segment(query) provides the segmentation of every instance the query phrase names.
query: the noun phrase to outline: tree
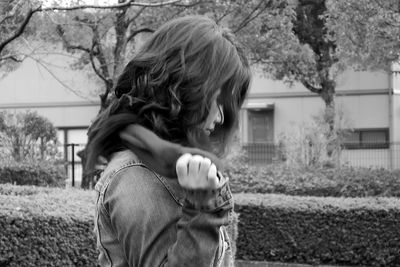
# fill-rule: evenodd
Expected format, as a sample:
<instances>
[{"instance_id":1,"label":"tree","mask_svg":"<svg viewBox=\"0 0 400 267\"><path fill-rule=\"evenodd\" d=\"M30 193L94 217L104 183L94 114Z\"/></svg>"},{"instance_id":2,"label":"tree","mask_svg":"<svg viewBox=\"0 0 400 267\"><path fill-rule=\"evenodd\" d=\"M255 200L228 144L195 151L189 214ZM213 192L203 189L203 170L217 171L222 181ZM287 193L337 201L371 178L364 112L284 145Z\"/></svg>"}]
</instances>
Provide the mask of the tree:
<instances>
[{"instance_id":1,"label":"tree","mask_svg":"<svg viewBox=\"0 0 400 267\"><path fill-rule=\"evenodd\" d=\"M54 11L70 11L86 9L123 9L130 6L149 7L157 7L167 5L178 4L184 0L173 0L157 2L149 1L151 2L136 2L133 0L119 1L119 3L114 5L82 5L77 1L78 4L69 6L58 6L42 7L42 2L38 0L25 1L21 0L0 1L0 29L3 33L0 37L0 67L6 63L10 64L10 62L21 62L24 58L24 56L18 53L11 48L10 44L15 42L27 31L28 25L35 13Z\"/></svg>"},{"instance_id":2,"label":"tree","mask_svg":"<svg viewBox=\"0 0 400 267\"><path fill-rule=\"evenodd\" d=\"M46 29L44 37L55 42L61 41L67 51L73 53L80 58L72 65L78 69L90 65L93 71L102 82L104 89L100 95L101 111L106 108L114 86L123 68L135 52L136 45L140 40L140 35L144 33L150 33L161 24L177 16L192 14L204 14L214 17L218 23L226 24L232 28L235 33L251 27L252 22L259 16L282 1L272 0L268 1L260 0L253 1L235 0L225 0L223 1L182 1L178 4L155 7L149 6L126 6L117 9L79 10L73 11L69 10L68 13L54 12L42 17L44 21L40 25L55 25L54 28ZM78 155L85 161L85 152L81 151ZM84 177L81 186L89 185ZM271 21L277 16L271 16Z\"/></svg>"},{"instance_id":3,"label":"tree","mask_svg":"<svg viewBox=\"0 0 400 267\"><path fill-rule=\"evenodd\" d=\"M0 1L0 32L2 33L0 36L0 74L6 73L15 69L24 58L24 56L18 52L19 40L18 38L28 31L29 35L29 29L28 24L33 14L28 11L32 9L32 1L27 1L12 0L8 1ZM8 45L13 42L13 45ZM4 75L0 75L0 77Z\"/></svg>"},{"instance_id":4,"label":"tree","mask_svg":"<svg viewBox=\"0 0 400 267\"><path fill-rule=\"evenodd\" d=\"M155 12L157 8L169 6L174 8L167 9L166 14L175 14L184 13L186 9L208 1L197 1L178 0L137 2L133 0L126 0L114 5L83 5L73 2L71 6L64 6L43 7L39 4L28 6L25 12L20 12L21 20L14 20L7 29L8 36L4 39L0 39L0 61L22 61L14 55L4 55L11 42L15 43L25 30L33 15L40 12L42 16L38 18L38 24L42 29L56 20L60 20L53 32L46 36L48 41L54 39L54 31L59 36L68 52L80 52L80 58L75 64L76 69L91 64L95 74L105 83L105 91L100 95L101 105L100 111L107 106L107 101L117 77L121 70L129 53L134 53L133 49L127 50L127 46L132 45L137 35L144 32L153 32L149 25L156 25L167 18ZM15 15L15 11L22 5L23 1L14 0L3 5L5 12L0 22L11 20ZM88 187L90 176L83 171L82 187ZM86 157L84 151L78 154L81 155L83 166ZM51 18L50 23L42 23L44 18ZM141 14L147 12L147 16L141 18ZM71 24L79 25L74 30ZM45 16L49 12L54 12L49 16ZM75 36L76 40L70 38Z\"/></svg>"},{"instance_id":5,"label":"tree","mask_svg":"<svg viewBox=\"0 0 400 267\"><path fill-rule=\"evenodd\" d=\"M392 62L398 61L400 53L400 1L396 0L368 0L358 1L354 0L338 1L329 0L327 3L329 13L325 15L326 21L325 25L328 31L334 33L328 37L336 43L336 51L337 57L341 59L342 65L352 65L361 70L370 69L388 70Z\"/></svg>"},{"instance_id":6,"label":"tree","mask_svg":"<svg viewBox=\"0 0 400 267\"><path fill-rule=\"evenodd\" d=\"M39 160L53 160L57 152L57 131L51 122L47 119L39 115L35 112L28 111L24 113L12 114L3 111L0 114L0 145L3 149L4 155L8 154L16 161L21 161L26 159Z\"/></svg>"},{"instance_id":7,"label":"tree","mask_svg":"<svg viewBox=\"0 0 400 267\"><path fill-rule=\"evenodd\" d=\"M335 135L335 94L337 76L343 71L350 68L387 70L393 61L397 61L400 53L400 37L399 0L348 0L344 1L326 0L287 0L287 9L280 9L292 15L290 19L282 20L285 24L286 34L276 34L275 27L265 20L265 16L260 16L258 27L253 29L256 33L245 34L245 39L250 47L254 61L260 64L266 72L270 73L272 77L290 82L296 81L301 83L310 91L319 95L325 103L324 119L329 125L327 140L333 140ZM327 150L328 155L332 154L336 142L332 141ZM277 36L282 42L271 42ZM253 39L252 36L259 36Z\"/></svg>"},{"instance_id":8,"label":"tree","mask_svg":"<svg viewBox=\"0 0 400 267\"><path fill-rule=\"evenodd\" d=\"M398 60L400 52L400 8L398 0L348 0L344 1L326 0L287 0L287 7L284 11L292 15L286 16L289 20L284 20L286 34L276 34L273 26L261 16L259 26L255 29L259 37L255 41L253 32L246 36L247 43L250 48L255 62L260 63L263 68L275 78L285 80L290 82L295 81L301 82L308 90L321 96L327 108L334 108L334 100L337 75L347 68L355 67L363 69L387 69L392 61ZM277 36L281 41L280 45L273 44L267 39L273 39Z\"/></svg>"},{"instance_id":9,"label":"tree","mask_svg":"<svg viewBox=\"0 0 400 267\"><path fill-rule=\"evenodd\" d=\"M93 72L102 83L104 89L100 95L100 111L106 107L109 96L118 76L129 59L135 51L135 44L138 42L137 37L143 33L149 33L168 17L178 12L183 13L187 8L206 1L187 1L181 0L170 1L157 2L151 1L139 4L138 2L128 1L121 1L113 8L107 7L93 9L93 8L66 9L60 12L58 8L55 11L44 14L40 17L41 25L49 25L41 30L41 38L53 42L57 43L61 42L67 52L74 54L78 59L73 63L72 67L76 69L81 69L90 65ZM132 2L128 5L124 3Z\"/></svg>"},{"instance_id":10,"label":"tree","mask_svg":"<svg viewBox=\"0 0 400 267\"><path fill-rule=\"evenodd\" d=\"M257 30L260 37L258 41L250 36L246 39L248 44L252 48L252 52L255 62L260 63L263 68L275 78L290 81L299 81L308 89L312 92L319 94L324 101L327 107L333 106L334 98L335 82L330 70L338 60L334 52L336 47L335 43L327 38L327 33L323 16L326 14L327 10L324 0L299 0L292 3L287 2L286 7L279 12L286 14L284 24L285 33L276 33L283 28L279 25L271 24L262 17L260 21L260 25ZM271 43L270 39L277 39L277 41Z\"/></svg>"}]
</instances>

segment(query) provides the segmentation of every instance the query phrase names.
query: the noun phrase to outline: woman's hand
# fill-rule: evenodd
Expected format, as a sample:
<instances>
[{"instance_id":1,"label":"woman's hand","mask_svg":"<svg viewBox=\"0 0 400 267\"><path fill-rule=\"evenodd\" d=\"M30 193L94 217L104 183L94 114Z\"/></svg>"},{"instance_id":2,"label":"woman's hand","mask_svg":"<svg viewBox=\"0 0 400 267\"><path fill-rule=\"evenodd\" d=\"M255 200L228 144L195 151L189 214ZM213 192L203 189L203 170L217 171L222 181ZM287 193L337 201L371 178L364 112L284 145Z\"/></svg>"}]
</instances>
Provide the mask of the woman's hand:
<instances>
[{"instance_id":1,"label":"woman's hand","mask_svg":"<svg viewBox=\"0 0 400 267\"><path fill-rule=\"evenodd\" d=\"M178 158L176 165L176 170L178 178L180 185L184 188L193 190L196 189L216 189L220 187L226 183L227 179L223 178L219 178L217 174L217 170L216 165L212 163L210 159L197 155L185 154Z\"/></svg>"}]
</instances>

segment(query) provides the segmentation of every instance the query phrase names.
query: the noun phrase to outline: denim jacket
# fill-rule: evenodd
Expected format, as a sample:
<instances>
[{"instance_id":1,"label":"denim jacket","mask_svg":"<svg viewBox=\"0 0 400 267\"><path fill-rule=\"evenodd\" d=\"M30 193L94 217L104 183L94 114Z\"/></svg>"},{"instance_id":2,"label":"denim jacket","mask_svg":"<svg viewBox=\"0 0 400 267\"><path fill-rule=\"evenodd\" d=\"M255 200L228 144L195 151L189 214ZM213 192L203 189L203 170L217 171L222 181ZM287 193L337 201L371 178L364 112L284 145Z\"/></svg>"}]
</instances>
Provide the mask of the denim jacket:
<instances>
[{"instance_id":1,"label":"denim jacket","mask_svg":"<svg viewBox=\"0 0 400 267\"><path fill-rule=\"evenodd\" d=\"M99 252L99 263L101 267L141 266L139 267L170 266L233 266L233 260L230 239L225 228L230 222L230 216L233 206L232 197L228 183L218 190L199 191L184 190L179 184L178 180L162 177L148 168L130 151L115 153L95 187L97 194L97 201L95 215L95 230Z\"/></svg>"}]
</instances>

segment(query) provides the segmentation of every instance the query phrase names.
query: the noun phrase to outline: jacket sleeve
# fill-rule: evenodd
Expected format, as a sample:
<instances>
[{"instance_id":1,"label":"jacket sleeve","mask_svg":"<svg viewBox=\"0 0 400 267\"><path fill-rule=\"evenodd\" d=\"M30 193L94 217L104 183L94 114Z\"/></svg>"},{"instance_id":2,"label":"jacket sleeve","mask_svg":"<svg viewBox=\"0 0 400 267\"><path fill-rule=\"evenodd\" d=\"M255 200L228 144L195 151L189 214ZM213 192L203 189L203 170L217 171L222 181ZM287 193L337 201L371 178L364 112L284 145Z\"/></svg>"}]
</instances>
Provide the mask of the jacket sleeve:
<instances>
[{"instance_id":1,"label":"jacket sleeve","mask_svg":"<svg viewBox=\"0 0 400 267\"><path fill-rule=\"evenodd\" d=\"M195 266L213 266L217 256L220 236L219 227L229 224L228 215L233 206L232 197L228 183L218 190L186 190L186 195L182 209L182 213L174 217L173 214L177 214L178 205L161 182L156 178L154 173L142 166L135 166L124 169L114 177L107 190L104 205L109 214L112 225L124 252L130 267L137 266Z\"/></svg>"}]
</instances>

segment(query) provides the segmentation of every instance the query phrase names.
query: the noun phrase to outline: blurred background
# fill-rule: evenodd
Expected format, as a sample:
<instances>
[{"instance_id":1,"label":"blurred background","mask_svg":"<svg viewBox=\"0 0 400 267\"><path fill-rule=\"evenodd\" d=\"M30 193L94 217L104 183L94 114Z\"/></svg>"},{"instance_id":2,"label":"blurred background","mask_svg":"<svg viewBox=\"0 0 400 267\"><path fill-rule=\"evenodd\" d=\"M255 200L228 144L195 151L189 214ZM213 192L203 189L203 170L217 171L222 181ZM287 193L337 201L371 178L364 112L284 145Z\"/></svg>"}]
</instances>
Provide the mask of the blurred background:
<instances>
[{"instance_id":1,"label":"blurred background","mask_svg":"<svg viewBox=\"0 0 400 267\"><path fill-rule=\"evenodd\" d=\"M249 93L240 112L240 121L232 149L225 159L225 175L229 176L235 203L232 227L237 266L296 266L300 263L316 266L323 264L353 266L400 266L400 64L400 0L212 0L88 0L82 1L0 0L0 266L96 266L97 249L93 234L93 219L95 192L93 188L100 171L90 174L83 168L86 157L87 130L98 113L106 109L118 76L146 38L163 23L175 17L197 14L211 17L219 24L230 28L243 46L250 60L254 76ZM263 263L251 265L252 260Z\"/></svg>"},{"instance_id":2,"label":"blurred background","mask_svg":"<svg viewBox=\"0 0 400 267\"><path fill-rule=\"evenodd\" d=\"M99 111L105 108L118 75L148 34L169 19L190 14L200 14L212 17L219 23L232 29L244 46L252 63L254 78L251 88L240 114L240 124L237 140L241 155L245 155L250 165L263 165L282 163L290 165L316 165L320 164L393 169L400 168L400 104L398 67L396 63L399 51L397 1L307 1L239 1L228 0L208 1L149 1L142 3L119 1L13 1L0 2L0 75L1 145L3 161L56 161L63 164L69 184L82 182L82 158L87 138L87 129ZM82 186L86 187L90 184L84 181Z\"/></svg>"}]
</instances>

